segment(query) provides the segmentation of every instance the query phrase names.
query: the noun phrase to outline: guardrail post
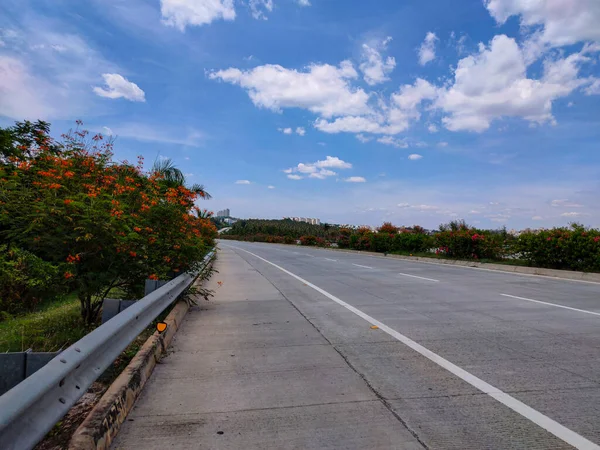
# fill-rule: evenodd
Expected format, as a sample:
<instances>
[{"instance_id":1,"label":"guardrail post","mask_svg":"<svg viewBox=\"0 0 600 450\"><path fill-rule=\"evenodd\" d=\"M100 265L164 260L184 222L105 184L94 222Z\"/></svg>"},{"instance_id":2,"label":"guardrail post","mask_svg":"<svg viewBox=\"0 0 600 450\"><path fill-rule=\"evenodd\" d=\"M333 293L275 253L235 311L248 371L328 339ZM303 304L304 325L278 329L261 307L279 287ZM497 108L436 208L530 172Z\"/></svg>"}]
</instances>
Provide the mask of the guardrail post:
<instances>
[{"instance_id":1,"label":"guardrail post","mask_svg":"<svg viewBox=\"0 0 600 450\"><path fill-rule=\"evenodd\" d=\"M25 379L26 367L26 355L23 351L18 353L8 353L0 355L0 395L1 395Z\"/></svg>"}]
</instances>

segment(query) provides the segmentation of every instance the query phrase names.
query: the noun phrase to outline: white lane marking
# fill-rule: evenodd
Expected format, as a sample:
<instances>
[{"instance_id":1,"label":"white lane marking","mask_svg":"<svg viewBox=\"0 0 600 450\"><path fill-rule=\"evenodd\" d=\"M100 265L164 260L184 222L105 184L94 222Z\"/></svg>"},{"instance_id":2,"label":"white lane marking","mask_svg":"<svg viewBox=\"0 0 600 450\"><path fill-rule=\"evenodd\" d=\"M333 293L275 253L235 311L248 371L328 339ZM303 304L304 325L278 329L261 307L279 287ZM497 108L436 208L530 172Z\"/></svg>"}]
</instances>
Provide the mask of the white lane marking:
<instances>
[{"instance_id":1,"label":"white lane marking","mask_svg":"<svg viewBox=\"0 0 600 450\"><path fill-rule=\"evenodd\" d=\"M315 256L309 254L305 254L305 256L309 257L314 258Z\"/></svg>"},{"instance_id":2,"label":"white lane marking","mask_svg":"<svg viewBox=\"0 0 600 450\"><path fill-rule=\"evenodd\" d=\"M506 294L499 294L503 296L521 300L548 305L556 307L562 308L593 315L600 316L600 313L571 307L553 303L537 300Z\"/></svg>"},{"instance_id":3,"label":"white lane marking","mask_svg":"<svg viewBox=\"0 0 600 450\"><path fill-rule=\"evenodd\" d=\"M352 265L363 268L371 269L375 269L373 267L361 265L360 264L356 264L352 263Z\"/></svg>"},{"instance_id":4,"label":"white lane marking","mask_svg":"<svg viewBox=\"0 0 600 450\"><path fill-rule=\"evenodd\" d=\"M301 253L297 252L291 252L294 254L298 255Z\"/></svg>"},{"instance_id":5,"label":"white lane marking","mask_svg":"<svg viewBox=\"0 0 600 450\"><path fill-rule=\"evenodd\" d=\"M400 275L425 280L435 282L439 282L439 280L413 275L408 274L404 273L397 273Z\"/></svg>"},{"instance_id":6,"label":"white lane marking","mask_svg":"<svg viewBox=\"0 0 600 450\"><path fill-rule=\"evenodd\" d=\"M334 262L337 262L337 260L326 258L323 259Z\"/></svg>"},{"instance_id":7,"label":"white lane marking","mask_svg":"<svg viewBox=\"0 0 600 450\"><path fill-rule=\"evenodd\" d=\"M592 442L506 393L475 376L437 354L424 347L406 336L396 331L379 321L317 286L285 269L253 253L238 247L233 247L250 254L296 279L352 312L417 352L481 391L490 396L573 447L585 450L600 450L600 446Z\"/></svg>"}]
</instances>

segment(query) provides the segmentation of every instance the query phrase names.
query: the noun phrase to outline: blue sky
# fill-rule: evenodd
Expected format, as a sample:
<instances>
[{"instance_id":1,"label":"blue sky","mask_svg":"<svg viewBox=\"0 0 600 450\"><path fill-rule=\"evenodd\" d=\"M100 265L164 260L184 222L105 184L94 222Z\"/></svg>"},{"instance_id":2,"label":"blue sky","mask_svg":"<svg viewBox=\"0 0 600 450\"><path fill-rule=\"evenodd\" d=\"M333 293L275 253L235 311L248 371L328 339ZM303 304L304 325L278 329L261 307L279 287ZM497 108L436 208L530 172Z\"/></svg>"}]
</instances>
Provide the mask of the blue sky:
<instances>
[{"instance_id":1,"label":"blue sky","mask_svg":"<svg viewBox=\"0 0 600 450\"><path fill-rule=\"evenodd\" d=\"M86 128L116 136L116 158L133 160L141 153L148 163L159 157L171 157L194 183L203 183L214 198L201 206L217 211L228 207L236 217L314 216L328 222L378 225L386 219L403 226L417 223L430 228L458 217L484 228L548 227L576 221L600 227L600 26L600 3L595 0L408 0L404 1L298 0L3 0L0 6L0 127L18 120L40 118L50 121L57 136L82 119Z\"/></svg>"}]
</instances>

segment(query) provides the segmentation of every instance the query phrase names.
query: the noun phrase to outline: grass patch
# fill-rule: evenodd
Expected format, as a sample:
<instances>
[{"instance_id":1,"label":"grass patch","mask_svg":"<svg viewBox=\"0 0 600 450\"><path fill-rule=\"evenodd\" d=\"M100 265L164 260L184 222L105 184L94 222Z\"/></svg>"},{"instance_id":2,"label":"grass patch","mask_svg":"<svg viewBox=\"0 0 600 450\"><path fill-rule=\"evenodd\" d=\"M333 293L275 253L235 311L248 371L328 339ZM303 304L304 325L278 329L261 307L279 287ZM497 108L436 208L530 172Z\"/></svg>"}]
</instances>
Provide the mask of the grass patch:
<instances>
[{"instance_id":1,"label":"grass patch","mask_svg":"<svg viewBox=\"0 0 600 450\"><path fill-rule=\"evenodd\" d=\"M46 352L57 351L62 348L66 348L87 334L90 330L84 326L81 319L79 299L74 295L70 295L61 300L44 305L39 311L8 319L0 322L0 352L20 352L31 348L36 352Z\"/></svg>"}]
</instances>

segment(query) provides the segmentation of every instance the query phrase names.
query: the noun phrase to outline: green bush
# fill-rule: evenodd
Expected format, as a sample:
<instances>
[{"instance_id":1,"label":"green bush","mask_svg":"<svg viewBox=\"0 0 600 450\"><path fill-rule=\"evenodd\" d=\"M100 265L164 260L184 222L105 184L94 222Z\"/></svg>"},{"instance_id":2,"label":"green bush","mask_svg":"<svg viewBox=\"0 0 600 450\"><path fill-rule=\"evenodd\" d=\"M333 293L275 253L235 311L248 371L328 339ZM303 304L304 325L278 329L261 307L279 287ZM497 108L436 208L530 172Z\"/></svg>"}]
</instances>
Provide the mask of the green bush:
<instances>
[{"instance_id":1,"label":"green bush","mask_svg":"<svg viewBox=\"0 0 600 450\"><path fill-rule=\"evenodd\" d=\"M335 239L335 243L337 244L339 248L350 248L350 238L352 234L352 230L349 228L340 228L338 234L337 238Z\"/></svg>"},{"instance_id":2,"label":"green bush","mask_svg":"<svg viewBox=\"0 0 600 450\"><path fill-rule=\"evenodd\" d=\"M303 236L313 236L322 238L328 240L332 240L338 235L338 228L327 224L315 225L303 222L297 222L290 219L276 220L248 219L247 220L240 220L233 224L230 230L222 234L231 236L244 237L257 236L261 235L266 236L272 236L289 237L294 239L298 239Z\"/></svg>"},{"instance_id":3,"label":"green bush","mask_svg":"<svg viewBox=\"0 0 600 450\"><path fill-rule=\"evenodd\" d=\"M380 252L387 252L391 251L392 247L392 243L394 238L394 234L385 232L380 232L376 233L372 233L369 235L370 241L369 245L371 251Z\"/></svg>"},{"instance_id":4,"label":"green bush","mask_svg":"<svg viewBox=\"0 0 600 450\"><path fill-rule=\"evenodd\" d=\"M8 315L31 311L40 303L45 300L50 300L60 295L60 281L59 268L27 251L17 248L9 248L5 245L0 245L0 313L0 320Z\"/></svg>"},{"instance_id":5,"label":"green bush","mask_svg":"<svg viewBox=\"0 0 600 450\"><path fill-rule=\"evenodd\" d=\"M306 246L316 246L317 244L317 237L313 236L301 236L300 239L301 245Z\"/></svg>"},{"instance_id":6,"label":"green bush","mask_svg":"<svg viewBox=\"0 0 600 450\"><path fill-rule=\"evenodd\" d=\"M584 271L600 271L600 230L588 229L578 224L574 224L569 228L557 228L535 232L525 232L519 236L514 245L514 250L520 259L525 261L530 265L538 267Z\"/></svg>"},{"instance_id":7,"label":"green bush","mask_svg":"<svg viewBox=\"0 0 600 450\"><path fill-rule=\"evenodd\" d=\"M398 251L419 253L426 252L435 245L432 237L424 233L419 233L412 231L403 231L393 237L392 248L393 251Z\"/></svg>"},{"instance_id":8,"label":"green bush","mask_svg":"<svg viewBox=\"0 0 600 450\"><path fill-rule=\"evenodd\" d=\"M437 248L436 253L454 258L465 259L499 259L503 256L504 242L502 234L495 233L485 230L480 230L469 226L462 221L458 222L454 221L440 226L440 231L434 235L434 241Z\"/></svg>"}]
</instances>

